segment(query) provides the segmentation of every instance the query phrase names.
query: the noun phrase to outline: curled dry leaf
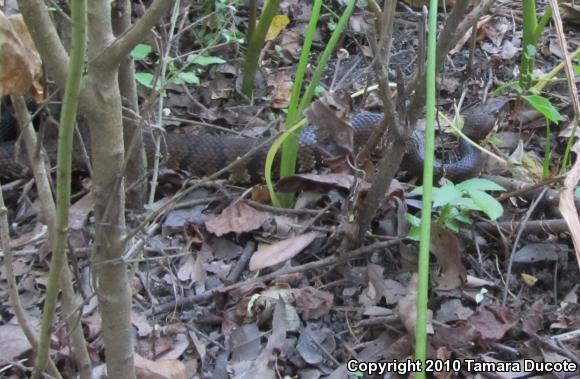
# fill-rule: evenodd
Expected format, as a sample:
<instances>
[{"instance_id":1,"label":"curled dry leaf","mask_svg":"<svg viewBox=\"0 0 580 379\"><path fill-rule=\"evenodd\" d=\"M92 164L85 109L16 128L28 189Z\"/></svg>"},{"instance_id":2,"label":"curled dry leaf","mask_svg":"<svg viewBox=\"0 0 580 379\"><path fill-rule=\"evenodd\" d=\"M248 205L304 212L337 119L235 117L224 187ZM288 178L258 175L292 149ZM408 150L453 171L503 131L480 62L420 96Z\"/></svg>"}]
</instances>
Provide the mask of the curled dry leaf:
<instances>
[{"instance_id":1,"label":"curled dry leaf","mask_svg":"<svg viewBox=\"0 0 580 379\"><path fill-rule=\"evenodd\" d=\"M349 95L342 91L334 91L326 94L318 100L311 104L304 113L311 124L318 126L317 137L317 142L329 157L344 156L353 152L354 136L350 115L351 107L351 99Z\"/></svg>"},{"instance_id":2,"label":"curled dry leaf","mask_svg":"<svg viewBox=\"0 0 580 379\"><path fill-rule=\"evenodd\" d=\"M468 319L469 323L479 332L481 341L485 343L490 342L494 342L500 340L511 328L517 324L518 320L518 315L506 307L500 306L490 306L478 310Z\"/></svg>"},{"instance_id":3,"label":"curled dry leaf","mask_svg":"<svg viewBox=\"0 0 580 379\"><path fill-rule=\"evenodd\" d=\"M185 379L190 377L196 371L191 372L187 368L185 364L176 360L154 361L148 360L136 354L134 354L136 374L137 378L142 379Z\"/></svg>"},{"instance_id":4,"label":"curled dry leaf","mask_svg":"<svg viewBox=\"0 0 580 379\"><path fill-rule=\"evenodd\" d=\"M407 295L401 299L396 309L396 313L402 322L408 334L414 337L416 328L416 312L418 275L414 273L407 287ZM433 328L431 324L432 316L432 311L428 309L427 314L428 323L427 330L428 334L433 334Z\"/></svg>"},{"instance_id":5,"label":"curled dry leaf","mask_svg":"<svg viewBox=\"0 0 580 379\"><path fill-rule=\"evenodd\" d=\"M251 231L260 228L263 222L270 216L268 213L260 211L242 202L237 202L230 205L223 210L219 216L211 217L204 223L209 232L214 234L218 237L231 232L238 234Z\"/></svg>"},{"instance_id":6,"label":"curled dry leaf","mask_svg":"<svg viewBox=\"0 0 580 379\"><path fill-rule=\"evenodd\" d=\"M328 292L319 290L312 287L306 287L295 293L295 307L297 311L302 317L304 320L317 319L327 314L333 306L333 295Z\"/></svg>"},{"instance_id":7,"label":"curled dry leaf","mask_svg":"<svg viewBox=\"0 0 580 379\"><path fill-rule=\"evenodd\" d=\"M2 62L0 66L0 95L24 95L28 94L35 78L41 74L41 61L23 20L21 15L14 15L7 18L0 10L0 58Z\"/></svg>"},{"instance_id":8,"label":"curled dry leaf","mask_svg":"<svg viewBox=\"0 0 580 379\"><path fill-rule=\"evenodd\" d=\"M459 40L453 49L450 50L449 54L454 54L458 52L462 49L464 45L471 37L472 32L472 28L468 28L470 29L465 33L463 37L459 39ZM485 24L493 20L491 15L487 15L482 17L481 17L477 24L478 37L480 35L480 31ZM482 37L477 39L480 40L484 38Z\"/></svg>"},{"instance_id":9,"label":"curled dry leaf","mask_svg":"<svg viewBox=\"0 0 580 379\"><path fill-rule=\"evenodd\" d=\"M15 361L23 354L31 350L31 347L22 329L19 325L9 324L0 326L0 340L1 344L0 349L0 355L4 361Z\"/></svg>"},{"instance_id":10,"label":"curled dry leaf","mask_svg":"<svg viewBox=\"0 0 580 379\"><path fill-rule=\"evenodd\" d=\"M580 159L576 159L573 167L567 174L564 183L565 188L560 197L559 208L570 230L575 251L578 265L580 268L580 221L574 200L574 192L576 187L580 181Z\"/></svg>"},{"instance_id":11,"label":"curled dry leaf","mask_svg":"<svg viewBox=\"0 0 580 379\"><path fill-rule=\"evenodd\" d=\"M333 189L345 191L350 191L354 186L356 179L353 175L338 173L334 173L330 174L303 174L290 176L280 179L276 185L276 190L283 192L293 192L304 191L320 193L326 193ZM369 185L367 181L361 180L362 188L364 190L368 189Z\"/></svg>"},{"instance_id":12,"label":"curled dry leaf","mask_svg":"<svg viewBox=\"0 0 580 379\"><path fill-rule=\"evenodd\" d=\"M449 231L440 227L435 224L432 228L430 250L436 257L441 269L441 273L436 279L438 284L437 289L444 290L451 290L460 286L465 282L467 273L462 261L460 244L456 235Z\"/></svg>"},{"instance_id":13,"label":"curled dry leaf","mask_svg":"<svg viewBox=\"0 0 580 379\"><path fill-rule=\"evenodd\" d=\"M293 85L292 74L294 72L286 68L282 68L272 72L267 75L267 82L270 93L271 100L270 104L272 108L279 109L288 107L289 102L291 95Z\"/></svg>"},{"instance_id":14,"label":"curled dry leaf","mask_svg":"<svg viewBox=\"0 0 580 379\"><path fill-rule=\"evenodd\" d=\"M310 244L319 234L315 232L311 232L274 243L274 244L259 248L253 255L249 263L249 267L251 271L255 271L261 269L272 266L285 261L295 256Z\"/></svg>"}]
</instances>

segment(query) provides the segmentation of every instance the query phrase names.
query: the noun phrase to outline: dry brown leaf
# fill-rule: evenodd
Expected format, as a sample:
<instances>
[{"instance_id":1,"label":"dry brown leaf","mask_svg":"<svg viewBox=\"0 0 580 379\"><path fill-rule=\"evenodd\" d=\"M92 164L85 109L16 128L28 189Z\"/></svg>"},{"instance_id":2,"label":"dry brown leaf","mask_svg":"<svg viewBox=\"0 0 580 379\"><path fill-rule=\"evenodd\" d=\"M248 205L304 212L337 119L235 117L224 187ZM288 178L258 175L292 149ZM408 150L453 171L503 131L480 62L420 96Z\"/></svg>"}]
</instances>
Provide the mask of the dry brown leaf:
<instances>
[{"instance_id":1,"label":"dry brown leaf","mask_svg":"<svg viewBox=\"0 0 580 379\"><path fill-rule=\"evenodd\" d=\"M571 3L561 3L559 4L562 20L576 25L580 25L580 5Z\"/></svg>"},{"instance_id":2,"label":"dry brown leaf","mask_svg":"<svg viewBox=\"0 0 580 379\"><path fill-rule=\"evenodd\" d=\"M319 290L312 287L306 287L295 293L295 307L297 312L301 315L303 320L317 319L327 314L333 306L333 295L328 292Z\"/></svg>"},{"instance_id":3,"label":"dry brown leaf","mask_svg":"<svg viewBox=\"0 0 580 379\"><path fill-rule=\"evenodd\" d=\"M396 309L396 313L402 322L408 334L414 337L416 326L416 314L417 292L418 275L414 273L407 287L407 295L401 299ZM427 309L427 318L428 322L427 329L428 334L433 332L433 328L431 324L432 316L432 311Z\"/></svg>"},{"instance_id":4,"label":"dry brown leaf","mask_svg":"<svg viewBox=\"0 0 580 379\"><path fill-rule=\"evenodd\" d=\"M280 179L276 185L276 190L283 192L293 192L304 191L320 193L327 193L331 190L335 189L345 191L350 191L353 187L357 179L352 175L344 173L331 173L329 174L300 174L290 176ZM365 191L369 189L369 183L363 180L359 180L360 190Z\"/></svg>"},{"instance_id":5,"label":"dry brown leaf","mask_svg":"<svg viewBox=\"0 0 580 379\"><path fill-rule=\"evenodd\" d=\"M220 215L208 218L205 224L206 227L209 232L214 234L218 237L231 232L238 234L255 230L261 227L263 222L269 217L268 213L260 211L242 202L237 202L230 205L223 210Z\"/></svg>"},{"instance_id":6,"label":"dry brown leaf","mask_svg":"<svg viewBox=\"0 0 580 379\"><path fill-rule=\"evenodd\" d=\"M446 347L451 350L462 348L469 345L469 343L475 340L479 337L479 333L469 322L463 321L459 321L452 327L438 327L432 339L432 342L435 347Z\"/></svg>"},{"instance_id":7,"label":"dry brown leaf","mask_svg":"<svg viewBox=\"0 0 580 379\"><path fill-rule=\"evenodd\" d=\"M485 343L499 341L518 321L518 317L514 312L507 308L502 306L487 306L476 311L468 320L471 325L479 332L481 341Z\"/></svg>"},{"instance_id":8,"label":"dry brown leaf","mask_svg":"<svg viewBox=\"0 0 580 379\"><path fill-rule=\"evenodd\" d=\"M459 39L459 40L453 49L450 50L449 54L454 54L460 51L466 42L470 39L472 31L472 28L468 28L470 29L465 33L463 37ZM484 25L492 20L492 16L491 15L488 15L481 17L477 24L477 30L479 31L482 27Z\"/></svg>"},{"instance_id":9,"label":"dry brown leaf","mask_svg":"<svg viewBox=\"0 0 580 379\"><path fill-rule=\"evenodd\" d=\"M278 109L287 108L289 103L293 86L293 78L292 80L293 71L287 68L282 68L272 72L267 75L267 83L270 90L270 95L271 99L270 104L272 108Z\"/></svg>"},{"instance_id":10,"label":"dry brown leaf","mask_svg":"<svg viewBox=\"0 0 580 379\"><path fill-rule=\"evenodd\" d=\"M139 379L185 379L189 378L187 369L185 364L176 360L154 361L148 360L137 354L134 354L136 377Z\"/></svg>"},{"instance_id":11,"label":"dry brown leaf","mask_svg":"<svg viewBox=\"0 0 580 379\"><path fill-rule=\"evenodd\" d=\"M0 66L0 96L9 95L24 95L28 94L35 78L41 74L41 62L21 15L14 15L7 18L0 10L0 59L2 63Z\"/></svg>"},{"instance_id":12,"label":"dry brown leaf","mask_svg":"<svg viewBox=\"0 0 580 379\"><path fill-rule=\"evenodd\" d=\"M304 112L310 123L314 125L318 126L317 135L317 143L325 152L330 157L344 156L353 152L354 136L350 115L352 106L352 100L349 94L343 91L335 91L327 93L319 99L311 104Z\"/></svg>"},{"instance_id":13,"label":"dry brown leaf","mask_svg":"<svg viewBox=\"0 0 580 379\"><path fill-rule=\"evenodd\" d=\"M462 285L466 279L466 270L462 262L460 243L456 235L448 230L442 228L434 224L432 228L430 250L437 258L438 263L441 268L441 274L435 279L438 284L437 289L444 290L452 290Z\"/></svg>"},{"instance_id":14,"label":"dry brown leaf","mask_svg":"<svg viewBox=\"0 0 580 379\"><path fill-rule=\"evenodd\" d=\"M177 276L181 281L195 283L200 282L206 280L207 276L206 272L203 266L204 259L199 255L195 257L191 255L187 257L187 258L184 264L180 266L180 267L177 273Z\"/></svg>"},{"instance_id":15,"label":"dry brown leaf","mask_svg":"<svg viewBox=\"0 0 580 379\"><path fill-rule=\"evenodd\" d=\"M580 221L574 201L574 192L577 185L580 180L580 159L577 158L571 170L567 174L564 183L565 188L560 196L559 209L561 212L569 227L575 251L578 265L580 268Z\"/></svg>"},{"instance_id":16,"label":"dry brown leaf","mask_svg":"<svg viewBox=\"0 0 580 379\"><path fill-rule=\"evenodd\" d=\"M15 361L23 354L31 349L31 347L20 326L11 324L0 325L0 358L4 361Z\"/></svg>"},{"instance_id":17,"label":"dry brown leaf","mask_svg":"<svg viewBox=\"0 0 580 379\"><path fill-rule=\"evenodd\" d=\"M319 234L315 232L311 232L274 243L274 244L261 247L255 252L250 260L249 265L250 270L254 271L275 265L285 261L295 256L310 244Z\"/></svg>"}]
</instances>

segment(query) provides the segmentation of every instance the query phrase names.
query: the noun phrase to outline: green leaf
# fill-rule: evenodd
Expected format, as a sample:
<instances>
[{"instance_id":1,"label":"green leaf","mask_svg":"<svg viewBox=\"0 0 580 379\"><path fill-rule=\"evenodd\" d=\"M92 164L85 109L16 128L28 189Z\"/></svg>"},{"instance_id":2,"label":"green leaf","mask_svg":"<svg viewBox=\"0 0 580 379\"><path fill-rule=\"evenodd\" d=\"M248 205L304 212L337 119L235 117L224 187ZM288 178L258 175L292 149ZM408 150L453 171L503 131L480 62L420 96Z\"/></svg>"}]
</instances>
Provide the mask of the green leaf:
<instances>
[{"instance_id":1,"label":"green leaf","mask_svg":"<svg viewBox=\"0 0 580 379\"><path fill-rule=\"evenodd\" d=\"M135 61L139 61L143 60L151 53L152 49L153 48L149 45L145 44L137 44L139 45L135 46L131 53L132 56Z\"/></svg>"},{"instance_id":2,"label":"green leaf","mask_svg":"<svg viewBox=\"0 0 580 379\"><path fill-rule=\"evenodd\" d=\"M438 207L443 206L449 204L454 204L454 202L462 198L463 196L462 192L453 185L448 185L438 188L433 188L433 207Z\"/></svg>"},{"instance_id":3,"label":"green leaf","mask_svg":"<svg viewBox=\"0 0 580 379\"><path fill-rule=\"evenodd\" d=\"M534 45L530 44L529 43L526 47L525 52L528 58L533 59L537 53L537 49Z\"/></svg>"},{"instance_id":4,"label":"green leaf","mask_svg":"<svg viewBox=\"0 0 580 379\"><path fill-rule=\"evenodd\" d=\"M421 186L417 186L419 187L415 187L411 192L409 192L407 196L412 197L417 196L421 196L423 192L423 187Z\"/></svg>"},{"instance_id":5,"label":"green leaf","mask_svg":"<svg viewBox=\"0 0 580 379\"><path fill-rule=\"evenodd\" d=\"M456 188L462 191L466 191L474 189L484 191L505 191L505 188L488 179L476 178L472 178L474 179L469 179L462 182L456 185Z\"/></svg>"},{"instance_id":6,"label":"green leaf","mask_svg":"<svg viewBox=\"0 0 580 379\"><path fill-rule=\"evenodd\" d=\"M202 66L206 66L214 64L222 64L227 62L223 59L224 58L209 56L189 55L187 58L187 62L193 64L201 65Z\"/></svg>"},{"instance_id":7,"label":"green leaf","mask_svg":"<svg viewBox=\"0 0 580 379\"><path fill-rule=\"evenodd\" d=\"M444 227L456 233L460 232L459 231L459 225L452 219L446 219L444 223Z\"/></svg>"},{"instance_id":8,"label":"green leaf","mask_svg":"<svg viewBox=\"0 0 580 379\"><path fill-rule=\"evenodd\" d=\"M522 96L526 101L539 112L548 120L552 122L557 122L563 119L561 115L555 107L551 103L548 99L542 96L534 95L527 96Z\"/></svg>"},{"instance_id":9,"label":"green leaf","mask_svg":"<svg viewBox=\"0 0 580 379\"><path fill-rule=\"evenodd\" d=\"M462 197L462 198L455 201L454 204L457 207L462 209L463 210L469 210L482 211L481 207L478 206L471 197Z\"/></svg>"},{"instance_id":10,"label":"green leaf","mask_svg":"<svg viewBox=\"0 0 580 379\"><path fill-rule=\"evenodd\" d=\"M411 226L411 228L410 228L407 236L405 237L407 238L415 241L419 241L420 239L420 227L416 226Z\"/></svg>"},{"instance_id":11,"label":"green leaf","mask_svg":"<svg viewBox=\"0 0 580 379\"><path fill-rule=\"evenodd\" d=\"M154 77L151 73L139 72L135 74L135 78L137 82L145 86L145 87L152 88L152 84L154 79Z\"/></svg>"},{"instance_id":12,"label":"green leaf","mask_svg":"<svg viewBox=\"0 0 580 379\"><path fill-rule=\"evenodd\" d=\"M575 65L574 67L574 71L576 75L580 75L580 65Z\"/></svg>"},{"instance_id":13,"label":"green leaf","mask_svg":"<svg viewBox=\"0 0 580 379\"><path fill-rule=\"evenodd\" d=\"M419 227L421 223L421 219L409 213L405 213L405 219L413 226Z\"/></svg>"},{"instance_id":14,"label":"green leaf","mask_svg":"<svg viewBox=\"0 0 580 379\"><path fill-rule=\"evenodd\" d=\"M181 80L186 83L193 84L200 84L200 80L198 76L193 72L180 72L177 77Z\"/></svg>"},{"instance_id":15,"label":"green leaf","mask_svg":"<svg viewBox=\"0 0 580 379\"><path fill-rule=\"evenodd\" d=\"M513 89L520 94L523 90L519 82L520 81L512 81L504 84L500 86L496 89L493 92L494 95L498 95L502 93L504 90L509 89Z\"/></svg>"},{"instance_id":16,"label":"green leaf","mask_svg":"<svg viewBox=\"0 0 580 379\"><path fill-rule=\"evenodd\" d=\"M501 204L494 198L490 195L482 191L476 190L468 191L469 195L473 200L491 220L495 220L500 217L503 213L503 208Z\"/></svg>"},{"instance_id":17,"label":"green leaf","mask_svg":"<svg viewBox=\"0 0 580 379\"><path fill-rule=\"evenodd\" d=\"M469 216L465 214L460 212L455 217L455 219L466 224L472 224L473 222L473 220Z\"/></svg>"}]
</instances>

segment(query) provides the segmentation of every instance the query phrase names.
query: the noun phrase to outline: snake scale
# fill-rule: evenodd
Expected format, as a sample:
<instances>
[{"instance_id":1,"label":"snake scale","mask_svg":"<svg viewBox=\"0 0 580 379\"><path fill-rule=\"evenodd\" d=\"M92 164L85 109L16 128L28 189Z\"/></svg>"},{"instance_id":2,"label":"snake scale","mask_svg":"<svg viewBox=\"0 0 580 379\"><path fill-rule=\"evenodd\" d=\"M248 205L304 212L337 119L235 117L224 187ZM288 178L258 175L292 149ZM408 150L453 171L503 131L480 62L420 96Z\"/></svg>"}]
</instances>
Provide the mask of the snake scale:
<instances>
[{"instance_id":1,"label":"snake scale","mask_svg":"<svg viewBox=\"0 0 580 379\"><path fill-rule=\"evenodd\" d=\"M207 134L185 134L165 133L162 144L163 164L168 168L185 170L196 176L206 176L214 173L245 154L258 144L259 140L247 138L226 137ZM481 140L492 130L499 113L507 103L507 99L500 97L471 108L462 114L464 121L464 133L477 142ZM459 159L450 163L435 162L435 173L437 177L444 175L455 182L480 174L482 166L480 152L465 141L461 141ZM320 166L323 160L322 151L317 147L316 126L307 126L301 133L298 172L308 172ZM268 148L259 150L243 164L229 173L229 179L236 183L248 183L257 182L262 179L265 158ZM0 143L0 177L13 177L23 174L22 152L18 153L14 143ZM362 146L367 140L373 129L382 119L382 114L363 112L352 116L355 148ZM423 136L418 132L414 132L410 141L404 161L404 167L414 174L420 174L424 160L423 154L424 148ZM155 149L152 137L147 132L144 139L146 153L149 163L155 155ZM56 141L48 140L43 145L52 164L56 161ZM76 148L73 157L73 167L80 168L84 166L80 149Z\"/></svg>"}]
</instances>

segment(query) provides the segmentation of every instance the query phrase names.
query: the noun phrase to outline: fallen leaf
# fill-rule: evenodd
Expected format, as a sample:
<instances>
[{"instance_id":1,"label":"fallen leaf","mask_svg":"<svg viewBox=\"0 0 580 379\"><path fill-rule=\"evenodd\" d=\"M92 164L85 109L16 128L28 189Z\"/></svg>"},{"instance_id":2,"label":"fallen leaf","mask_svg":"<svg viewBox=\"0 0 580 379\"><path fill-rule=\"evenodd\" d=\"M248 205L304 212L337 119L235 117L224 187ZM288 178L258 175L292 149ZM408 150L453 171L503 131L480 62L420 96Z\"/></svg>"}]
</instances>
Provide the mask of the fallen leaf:
<instances>
[{"instance_id":1,"label":"fallen leaf","mask_svg":"<svg viewBox=\"0 0 580 379\"><path fill-rule=\"evenodd\" d=\"M269 217L268 213L260 211L242 202L235 202L224 209L220 215L208 218L205 224L207 231L214 234L218 237L231 232L238 234L255 230L261 227L262 223Z\"/></svg>"},{"instance_id":2,"label":"fallen leaf","mask_svg":"<svg viewBox=\"0 0 580 379\"><path fill-rule=\"evenodd\" d=\"M448 323L457 321L462 320L467 320L474 312L471 308L465 307L462 303L460 299L451 299L442 303L439 309L435 314L435 319L440 322L444 323Z\"/></svg>"},{"instance_id":3,"label":"fallen leaf","mask_svg":"<svg viewBox=\"0 0 580 379\"><path fill-rule=\"evenodd\" d=\"M288 16L284 15L277 15L273 17L266 35L265 40L268 41L273 41L280 33L290 22Z\"/></svg>"},{"instance_id":4,"label":"fallen leaf","mask_svg":"<svg viewBox=\"0 0 580 379\"><path fill-rule=\"evenodd\" d=\"M315 232L311 232L284 240L275 243L264 247L260 247L252 256L249 263L249 267L251 271L255 271L261 269L272 266L290 259L298 254L308 246L319 234Z\"/></svg>"},{"instance_id":5,"label":"fallen leaf","mask_svg":"<svg viewBox=\"0 0 580 379\"><path fill-rule=\"evenodd\" d=\"M407 292L406 296L400 300L395 312L402 322L408 334L414 337L416 326L416 314L417 292L417 285L418 277L416 273L414 273L406 288ZM427 330L428 335L433 333L433 326L431 325L432 315L432 311L427 309L427 319L428 321Z\"/></svg>"},{"instance_id":6,"label":"fallen leaf","mask_svg":"<svg viewBox=\"0 0 580 379\"><path fill-rule=\"evenodd\" d=\"M333 295L328 292L316 289L312 287L306 287L295 293L295 307L297 312L301 315L303 320L318 319L327 314L333 306Z\"/></svg>"},{"instance_id":7,"label":"fallen leaf","mask_svg":"<svg viewBox=\"0 0 580 379\"><path fill-rule=\"evenodd\" d=\"M468 320L479 333L480 335L480 340L485 343L498 341L514 326L518 323L518 317L514 312L505 307L496 305L494 306L487 306L476 311Z\"/></svg>"},{"instance_id":8,"label":"fallen leaf","mask_svg":"<svg viewBox=\"0 0 580 379\"><path fill-rule=\"evenodd\" d=\"M477 339L480 335L478 331L468 321L459 321L452 327L444 327L440 326L436 328L432 341L435 348L445 347L451 350L459 349L470 345L471 342Z\"/></svg>"},{"instance_id":9,"label":"fallen leaf","mask_svg":"<svg viewBox=\"0 0 580 379\"><path fill-rule=\"evenodd\" d=\"M437 261L441 268L441 273L434 279L437 283L437 289L444 290L451 290L459 287L465 282L467 273L462 261L460 242L456 235L452 232L434 224L432 228L430 248L431 252L437 257Z\"/></svg>"},{"instance_id":10,"label":"fallen leaf","mask_svg":"<svg viewBox=\"0 0 580 379\"><path fill-rule=\"evenodd\" d=\"M19 325L9 324L0 325L0 359L5 362L16 361L23 354L31 350L31 346L28 341L22 329Z\"/></svg>"},{"instance_id":11,"label":"fallen leaf","mask_svg":"<svg viewBox=\"0 0 580 379\"><path fill-rule=\"evenodd\" d=\"M302 174L290 176L280 179L276 185L276 190L283 192L295 192L302 191L320 193L327 193L334 188L343 191L350 191L353 187L357 179L353 175L342 173L332 173L330 174ZM368 190L369 186L368 182L362 180L358 180L361 185L361 190Z\"/></svg>"},{"instance_id":12,"label":"fallen leaf","mask_svg":"<svg viewBox=\"0 0 580 379\"><path fill-rule=\"evenodd\" d=\"M353 152L354 138L354 131L351 120L351 115L352 101L350 95L343 91L335 91L327 93L310 105L304 112L310 123L318 127L316 141L325 154L331 157L345 156Z\"/></svg>"},{"instance_id":13,"label":"fallen leaf","mask_svg":"<svg viewBox=\"0 0 580 379\"><path fill-rule=\"evenodd\" d=\"M2 63L0 66L0 96L11 95L27 95L30 91L32 85L35 78L41 74L41 63L38 52L34 46L32 39L20 14L7 17L0 10L0 45L2 57Z\"/></svg>"},{"instance_id":14,"label":"fallen leaf","mask_svg":"<svg viewBox=\"0 0 580 379\"><path fill-rule=\"evenodd\" d=\"M515 253L513 259L513 263L528 264L542 262L558 262L559 256L567 254L569 250L568 246L564 244L544 243L531 243L524 246Z\"/></svg>"},{"instance_id":15,"label":"fallen leaf","mask_svg":"<svg viewBox=\"0 0 580 379\"><path fill-rule=\"evenodd\" d=\"M544 313L544 302L541 300L536 300L530 307L526 307L522 319L522 330L526 333L532 335L543 329Z\"/></svg>"},{"instance_id":16,"label":"fallen leaf","mask_svg":"<svg viewBox=\"0 0 580 379\"><path fill-rule=\"evenodd\" d=\"M467 32L462 36L456 44L449 52L449 54L454 54L462 50L462 49L464 45L471 37L472 32L472 28L469 28ZM489 22L493 20L491 15L487 15L480 18L477 24L477 28L476 28L479 32L483 26L484 25Z\"/></svg>"},{"instance_id":17,"label":"fallen leaf","mask_svg":"<svg viewBox=\"0 0 580 379\"><path fill-rule=\"evenodd\" d=\"M267 76L267 82L270 93L270 97L271 99L270 104L272 108L279 109L288 108L293 86L293 70L286 68L282 68L270 72Z\"/></svg>"},{"instance_id":18,"label":"fallen leaf","mask_svg":"<svg viewBox=\"0 0 580 379\"><path fill-rule=\"evenodd\" d=\"M152 361L144 358L137 354L134 354L136 377L139 379L185 379L189 378L186 366L181 362L176 360L156 361Z\"/></svg>"}]
</instances>

